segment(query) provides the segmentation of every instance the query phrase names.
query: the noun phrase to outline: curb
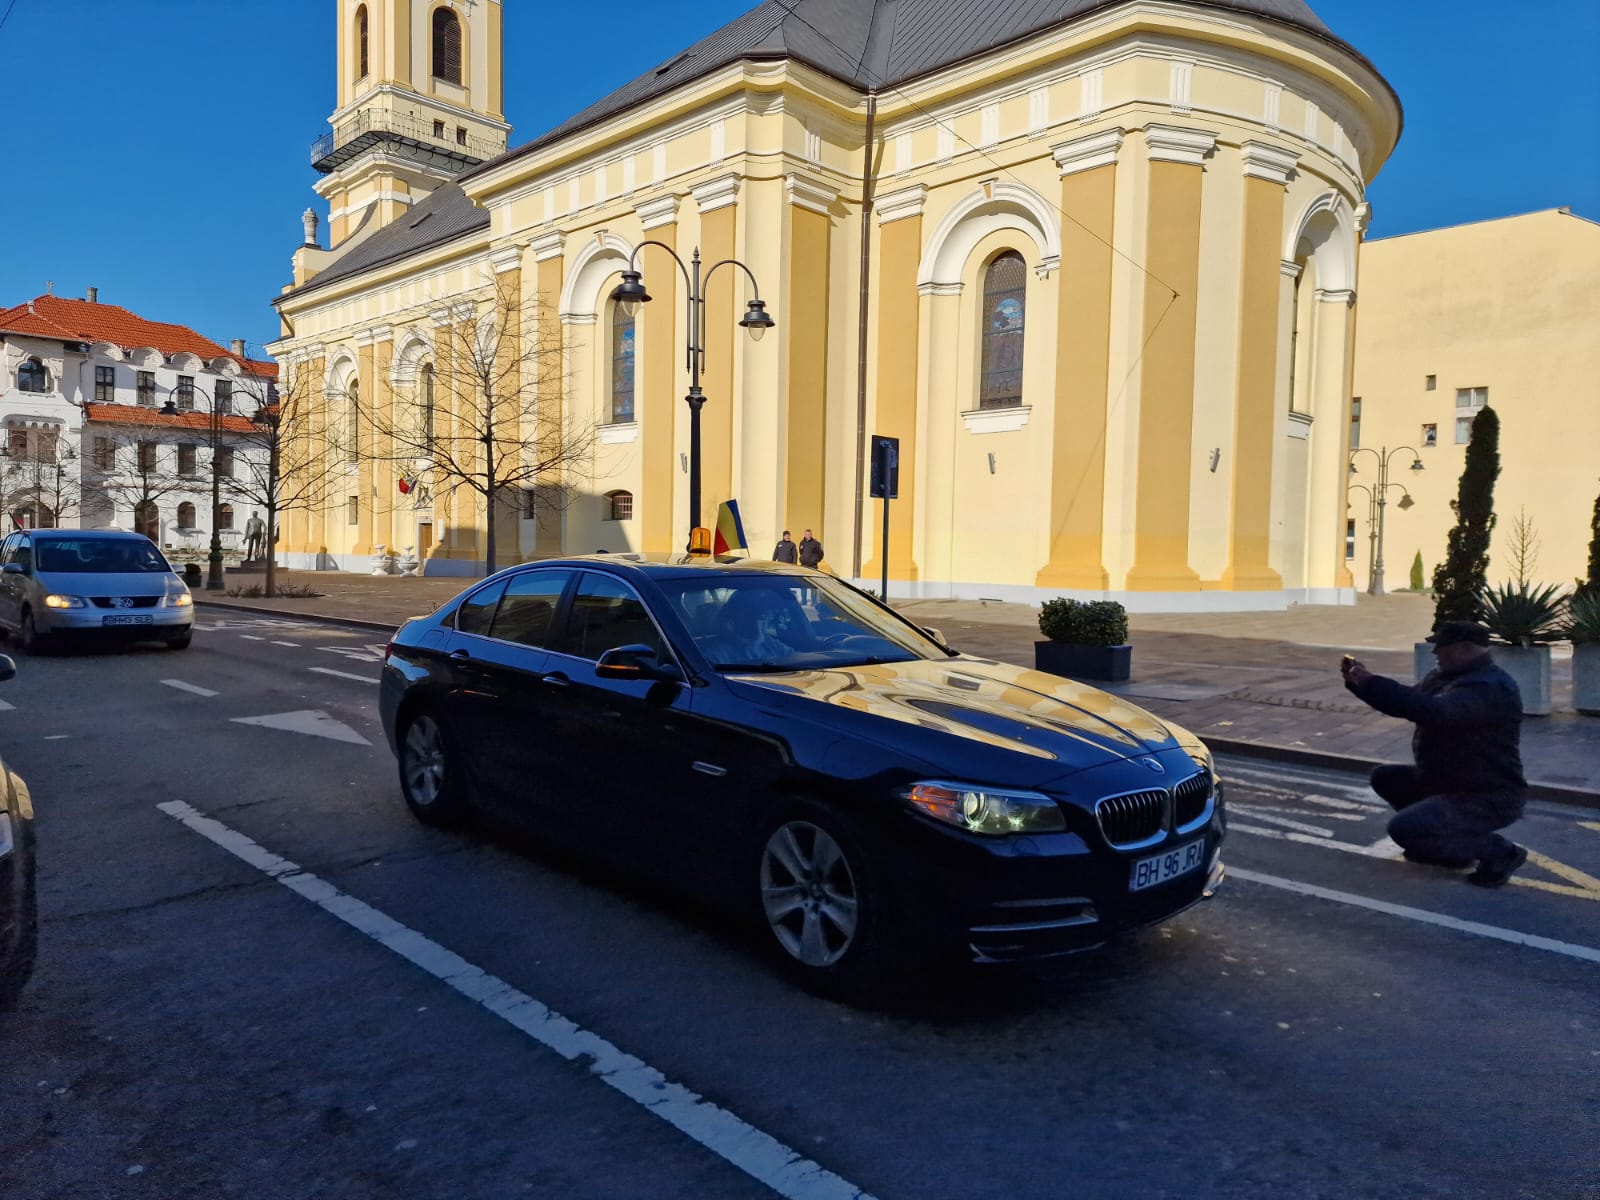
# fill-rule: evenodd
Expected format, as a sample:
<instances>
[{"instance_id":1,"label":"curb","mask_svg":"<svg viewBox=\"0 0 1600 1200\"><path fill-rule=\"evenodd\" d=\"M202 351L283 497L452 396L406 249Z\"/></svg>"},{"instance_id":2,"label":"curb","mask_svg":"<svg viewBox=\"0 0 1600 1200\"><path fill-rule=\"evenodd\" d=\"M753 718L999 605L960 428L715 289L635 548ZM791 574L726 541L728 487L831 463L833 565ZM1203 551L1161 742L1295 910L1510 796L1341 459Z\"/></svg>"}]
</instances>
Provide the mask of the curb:
<instances>
[{"instance_id":1,"label":"curb","mask_svg":"<svg viewBox=\"0 0 1600 1200\"><path fill-rule=\"evenodd\" d=\"M1289 764L1336 770L1365 776L1384 761L1234 738L1202 737L1203 742L1215 752ZM298 613L281 609L197 600L194 605L215 610L230 610L255 615L298 618L382 633L392 633L399 624L332 616L318 613ZM1574 787L1535 782L1528 784L1528 798L1591 809L1600 810L1600 792Z\"/></svg>"},{"instance_id":2,"label":"curb","mask_svg":"<svg viewBox=\"0 0 1600 1200\"><path fill-rule=\"evenodd\" d=\"M1344 771L1349 773L1366 775L1385 761L1231 738L1202 737L1202 741L1215 752L1289 764ZM1586 808L1600 810L1600 792L1548 783L1530 782L1527 789L1528 798Z\"/></svg>"}]
</instances>

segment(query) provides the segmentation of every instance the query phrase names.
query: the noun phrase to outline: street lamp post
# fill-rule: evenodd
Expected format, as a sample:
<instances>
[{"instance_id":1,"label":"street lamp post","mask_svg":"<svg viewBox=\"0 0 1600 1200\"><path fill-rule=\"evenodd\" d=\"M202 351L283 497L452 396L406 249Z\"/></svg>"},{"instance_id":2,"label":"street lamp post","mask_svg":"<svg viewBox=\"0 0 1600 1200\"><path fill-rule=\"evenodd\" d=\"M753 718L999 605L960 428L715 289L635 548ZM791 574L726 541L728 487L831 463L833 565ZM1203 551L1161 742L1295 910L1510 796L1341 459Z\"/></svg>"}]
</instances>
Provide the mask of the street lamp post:
<instances>
[{"instance_id":1,"label":"street lamp post","mask_svg":"<svg viewBox=\"0 0 1600 1200\"><path fill-rule=\"evenodd\" d=\"M683 274L688 288L688 329L687 356L691 387L685 399L690 409L690 530L701 525L701 448L700 413L706 399L700 384L705 355L703 339L704 329L705 288L716 271L724 266L736 266L746 274L755 293L738 325L748 330L755 341L776 324L759 295L759 286L753 273L746 265L735 259L725 259L714 264L702 273L702 261L698 246L692 254L692 266L687 266L671 247L659 241L640 242L630 257L628 269L622 273L622 281L611 294L611 299L620 304L629 317L636 315L641 305L651 300L637 268L638 255L647 246L657 246L670 255Z\"/></svg>"},{"instance_id":2,"label":"street lamp post","mask_svg":"<svg viewBox=\"0 0 1600 1200\"><path fill-rule=\"evenodd\" d=\"M1378 479L1372 486L1353 484L1348 486L1367 491L1369 499L1369 585L1367 590L1370 595L1384 595L1384 528L1387 491L1391 488L1399 487L1403 495L1397 506L1404 510L1411 507L1414 502L1402 483L1388 480L1391 457L1403 450L1414 455L1409 470L1422 471L1424 467L1418 451L1408 445L1391 449L1360 448L1350 451L1349 475L1357 475L1356 456L1370 453L1378 462Z\"/></svg>"},{"instance_id":3,"label":"street lamp post","mask_svg":"<svg viewBox=\"0 0 1600 1200\"><path fill-rule=\"evenodd\" d=\"M222 591L224 587L223 563L224 557L220 534L221 497L218 452L220 441L220 416L214 396L207 396L210 413L210 436L212 499L211 530L207 577L205 587L209 591ZM163 416L175 416L181 413L170 397L159 411ZM190 384L190 391L205 395L203 391Z\"/></svg>"}]
</instances>

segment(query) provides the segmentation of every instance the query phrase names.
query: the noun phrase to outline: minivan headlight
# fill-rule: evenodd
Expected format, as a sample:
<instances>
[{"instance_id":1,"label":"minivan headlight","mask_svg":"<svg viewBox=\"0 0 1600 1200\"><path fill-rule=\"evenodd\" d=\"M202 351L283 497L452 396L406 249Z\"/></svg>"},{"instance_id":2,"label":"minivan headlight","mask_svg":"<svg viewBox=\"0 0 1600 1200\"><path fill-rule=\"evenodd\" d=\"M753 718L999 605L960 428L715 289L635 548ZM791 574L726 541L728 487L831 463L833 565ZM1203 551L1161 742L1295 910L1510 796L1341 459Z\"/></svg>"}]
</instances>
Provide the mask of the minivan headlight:
<instances>
[{"instance_id":1,"label":"minivan headlight","mask_svg":"<svg viewBox=\"0 0 1600 1200\"><path fill-rule=\"evenodd\" d=\"M167 599L168 606L183 607L187 607L192 606L193 602L192 594L186 589L180 592L173 592L168 594Z\"/></svg>"},{"instance_id":2,"label":"minivan headlight","mask_svg":"<svg viewBox=\"0 0 1600 1200\"><path fill-rule=\"evenodd\" d=\"M54 609L66 609L87 607L84 599L80 597L56 594L49 594L44 597L44 603L47 608Z\"/></svg>"},{"instance_id":3,"label":"minivan headlight","mask_svg":"<svg viewBox=\"0 0 1600 1200\"><path fill-rule=\"evenodd\" d=\"M1063 831L1066 827L1064 815L1055 801L1038 793L998 789L931 780L913 785L901 795L914 809L942 822L970 832L991 835L1001 835Z\"/></svg>"}]
</instances>

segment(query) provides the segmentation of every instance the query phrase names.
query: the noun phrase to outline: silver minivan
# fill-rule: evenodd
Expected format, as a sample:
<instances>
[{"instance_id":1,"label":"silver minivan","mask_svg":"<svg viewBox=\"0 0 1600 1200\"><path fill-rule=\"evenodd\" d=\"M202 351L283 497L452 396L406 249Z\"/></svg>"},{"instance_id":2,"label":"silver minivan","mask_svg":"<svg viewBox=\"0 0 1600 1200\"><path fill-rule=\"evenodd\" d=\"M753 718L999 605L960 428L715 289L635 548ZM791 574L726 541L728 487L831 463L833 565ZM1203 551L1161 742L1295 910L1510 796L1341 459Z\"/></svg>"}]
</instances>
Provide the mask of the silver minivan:
<instances>
[{"instance_id":1,"label":"silver minivan","mask_svg":"<svg viewBox=\"0 0 1600 1200\"><path fill-rule=\"evenodd\" d=\"M0 627L17 635L27 653L37 653L53 641L71 635L114 636L124 641L160 640L175 650L191 645L194 601L188 588L156 546L144 535L123 531L42 529L13 531L0 546Z\"/></svg>"}]
</instances>

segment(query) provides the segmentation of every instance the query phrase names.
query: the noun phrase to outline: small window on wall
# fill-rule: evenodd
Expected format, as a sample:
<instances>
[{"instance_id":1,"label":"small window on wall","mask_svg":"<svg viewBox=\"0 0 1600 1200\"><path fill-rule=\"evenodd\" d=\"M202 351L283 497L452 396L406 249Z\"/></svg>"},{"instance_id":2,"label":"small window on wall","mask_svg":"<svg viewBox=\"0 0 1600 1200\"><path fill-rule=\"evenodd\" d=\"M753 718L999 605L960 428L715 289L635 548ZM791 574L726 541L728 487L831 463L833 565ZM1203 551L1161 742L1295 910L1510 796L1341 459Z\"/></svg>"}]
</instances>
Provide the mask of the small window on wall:
<instances>
[{"instance_id":1,"label":"small window on wall","mask_svg":"<svg viewBox=\"0 0 1600 1200\"><path fill-rule=\"evenodd\" d=\"M360 504L359 497L355 496L350 496L347 501L347 523L350 527L359 525L360 513Z\"/></svg>"},{"instance_id":2,"label":"small window on wall","mask_svg":"<svg viewBox=\"0 0 1600 1200\"><path fill-rule=\"evenodd\" d=\"M177 448L178 474L184 476L194 476L197 472L197 448L195 444L181 443Z\"/></svg>"},{"instance_id":3,"label":"small window on wall","mask_svg":"<svg viewBox=\"0 0 1600 1200\"><path fill-rule=\"evenodd\" d=\"M1425 390L1430 391L1436 390L1437 386L1437 376L1430 374L1425 377Z\"/></svg>"},{"instance_id":4,"label":"small window on wall","mask_svg":"<svg viewBox=\"0 0 1600 1200\"><path fill-rule=\"evenodd\" d=\"M108 365L96 365L95 370L95 403L115 403L115 368Z\"/></svg>"},{"instance_id":5,"label":"small window on wall","mask_svg":"<svg viewBox=\"0 0 1600 1200\"><path fill-rule=\"evenodd\" d=\"M356 39L357 79L365 78L369 73L369 20L367 8L363 5L357 12L356 21Z\"/></svg>"},{"instance_id":6,"label":"small window on wall","mask_svg":"<svg viewBox=\"0 0 1600 1200\"><path fill-rule=\"evenodd\" d=\"M17 371L17 387L19 391L31 393L44 393L48 391L48 374L41 360L35 357L29 357L20 364Z\"/></svg>"},{"instance_id":7,"label":"small window on wall","mask_svg":"<svg viewBox=\"0 0 1600 1200\"><path fill-rule=\"evenodd\" d=\"M1433 447L1437 445L1438 432L1437 423L1423 424L1421 434L1423 447Z\"/></svg>"},{"instance_id":8,"label":"small window on wall","mask_svg":"<svg viewBox=\"0 0 1600 1200\"><path fill-rule=\"evenodd\" d=\"M1026 319L1026 265L1022 255L1014 251L1008 251L996 257L985 270L983 293L979 409L1014 407L1022 405L1024 332Z\"/></svg>"},{"instance_id":9,"label":"small window on wall","mask_svg":"<svg viewBox=\"0 0 1600 1200\"><path fill-rule=\"evenodd\" d=\"M147 473L156 470L158 448L155 442L144 441L139 443L137 449L138 470Z\"/></svg>"},{"instance_id":10,"label":"small window on wall","mask_svg":"<svg viewBox=\"0 0 1600 1200\"><path fill-rule=\"evenodd\" d=\"M193 530L195 526L196 510L194 503L184 502L179 504L177 511L177 527L181 530Z\"/></svg>"},{"instance_id":11,"label":"small window on wall","mask_svg":"<svg viewBox=\"0 0 1600 1200\"><path fill-rule=\"evenodd\" d=\"M442 140L446 135L446 130L444 120L434 120L432 128L433 136Z\"/></svg>"},{"instance_id":12,"label":"small window on wall","mask_svg":"<svg viewBox=\"0 0 1600 1200\"><path fill-rule=\"evenodd\" d=\"M1360 432L1362 401L1360 397L1352 398L1350 425L1350 437L1349 448L1353 450L1360 448Z\"/></svg>"},{"instance_id":13,"label":"small window on wall","mask_svg":"<svg viewBox=\"0 0 1600 1200\"><path fill-rule=\"evenodd\" d=\"M461 146L466 146L468 139L468 131L466 127L458 126L455 130L455 139L457 144Z\"/></svg>"},{"instance_id":14,"label":"small window on wall","mask_svg":"<svg viewBox=\"0 0 1600 1200\"><path fill-rule=\"evenodd\" d=\"M115 447L111 438L104 436L95 436L93 444L93 464L96 469L108 471L113 468L115 461Z\"/></svg>"},{"instance_id":15,"label":"small window on wall","mask_svg":"<svg viewBox=\"0 0 1600 1200\"><path fill-rule=\"evenodd\" d=\"M612 307L611 336L611 382L607 418L607 423L634 423L635 363L636 329L635 319L627 314L622 304L613 302Z\"/></svg>"},{"instance_id":16,"label":"small window on wall","mask_svg":"<svg viewBox=\"0 0 1600 1200\"><path fill-rule=\"evenodd\" d=\"M606 520L613 521L622 521L631 520L633 515L633 494L624 490L617 490L607 494L605 498L607 505Z\"/></svg>"},{"instance_id":17,"label":"small window on wall","mask_svg":"<svg viewBox=\"0 0 1600 1200\"><path fill-rule=\"evenodd\" d=\"M1347 518L1346 526L1345 547L1345 557L1347 561L1355 559L1356 549L1356 520Z\"/></svg>"},{"instance_id":18,"label":"small window on wall","mask_svg":"<svg viewBox=\"0 0 1600 1200\"><path fill-rule=\"evenodd\" d=\"M462 64L462 31L457 15L445 7L434 11L432 22L432 73L434 77L456 85L461 84Z\"/></svg>"},{"instance_id":19,"label":"small window on wall","mask_svg":"<svg viewBox=\"0 0 1600 1200\"><path fill-rule=\"evenodd\" d=\"M218 380L214 387L214 402L216 413L222 416L232 415L232 383L228 380Z\"/></svg>"},{"instance_id":20,"label":"small window on wall","mask_svg":"<svg viewBox=\"0 0 1600 1200\"><path fill-rule=\"evenodd\" d=\"M1456 406L1458 413L1469 410L1474 412L1487 404L1488 391L1486 387L1456 389Z\"/></svg>"},{"instance_id":21,"label":"small window on wall","mask_svg":"<svg viewBox=\"0 0 1600 1200\"><path fill-rule=\"evenodd\" d=\"M214 467L218 476L222 478L234 478L234 451L232 447L221 446L214 451Z\"/></svg>"},{"instance_id":22,"label":"small window on wall","mask_svg":"<svg viewBox=\"0 0 1600 1200\"><path fill-rule=\"evenodd\" d=\"M194 377L179 375L175 395L176 408L181 412L190 412L194 410L195 396Z\"/></svg>"},{"instance_id":23,"label":"small window on wall","mask_svg":"<svg viewBox=\"0 0 1600 1200\"><path fill-rule=\"evenodd\" d=\"M1470 440L1472 425L1474 417L1470 416L1457 416L1455 423L1455 445L1466 445Z\"/></svg>"},{"instance_id":24,"label":"small window on wall","mask_svg":"<svg viewBox=\"0 0 1600 1200\"><path fill-rule=\"evenodd\" d=\"M217 525L220 531L230 531L234 529L234 508L229 504L222 504L218 509Z\"/></svg>"},{"instance_id":25,"label":"small window on wall","mask_svg":"<svg viewBox=\"0 0 1600 1200\"><path fill-rule=\"evenodd\" d=\"M156 380L154 371L141 370L136 372L136 397L138 405L148 407L154 407L156 402Z\"/></svg>"}]
</instances>

